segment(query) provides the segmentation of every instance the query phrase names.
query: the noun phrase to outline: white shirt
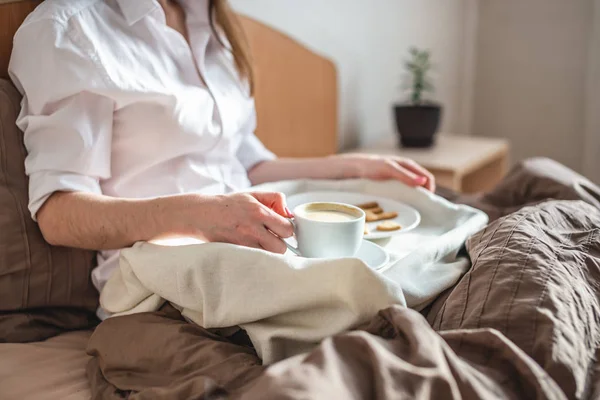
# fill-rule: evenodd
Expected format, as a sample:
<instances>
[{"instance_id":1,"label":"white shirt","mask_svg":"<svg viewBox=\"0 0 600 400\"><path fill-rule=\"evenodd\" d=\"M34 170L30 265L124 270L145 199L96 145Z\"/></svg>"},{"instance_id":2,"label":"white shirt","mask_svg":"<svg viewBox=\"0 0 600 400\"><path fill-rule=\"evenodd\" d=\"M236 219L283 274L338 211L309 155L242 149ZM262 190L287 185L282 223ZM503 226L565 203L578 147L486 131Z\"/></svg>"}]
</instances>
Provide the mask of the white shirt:
<instances>
[{"instance_id":1,"label":"white shirt","mask_svg":"<svg viewBox=\"0 0 600 400\"><path fill-rule=\"evenodd\" d=\"M78 191L130 198L144 198L191 192L221 194L250 186L246 171L259 162L274 157L254 135L256 117L254 104L234 68L231 55L218 43L209 26L207 0L180 0L186 12L190 46L178 32L167 26L163 8L154 0L46 0L27 19L16 35L9 73L24 97L18 125L23 131L27 150L26 171L30 179L30 210L33 217L51 194L57 191ZM118 251L103 251L98 254L98 266L91 275L99 292L117 264ZM206 86L198 73L198 69L204 78Z\"/></svg>"}]
</instances>

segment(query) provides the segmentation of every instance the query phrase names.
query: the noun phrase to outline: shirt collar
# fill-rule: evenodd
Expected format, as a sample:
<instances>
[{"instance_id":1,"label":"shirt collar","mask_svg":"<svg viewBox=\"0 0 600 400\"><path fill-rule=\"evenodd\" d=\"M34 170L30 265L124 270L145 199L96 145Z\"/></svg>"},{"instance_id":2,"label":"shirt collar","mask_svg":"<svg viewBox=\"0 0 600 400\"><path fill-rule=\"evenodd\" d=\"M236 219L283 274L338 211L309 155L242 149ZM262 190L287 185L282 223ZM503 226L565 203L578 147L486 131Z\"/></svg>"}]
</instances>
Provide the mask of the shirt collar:
<instances>
[{"instance_id":1,"label":"shirt collar","mask_svg":"<svg viewBox=\"0 0 600 400\"><path fill-rule=\"evenodd\" d=\"M203 22L209 23L209 16L208 12L209 0L178 0L186 12L188 21L198 22L202 23Z\"/></svg>"},{"instance_id":2,"label":"shirt collar","mask_svg":"<svg viewBox=\"0 0 600 400\"><path fill-rule=\"evenodd\" d=\"M130 26L134 24L155 10L160 7L160 6L156 0L117 0L122 13Z\"/></svg>"}]
</instances>

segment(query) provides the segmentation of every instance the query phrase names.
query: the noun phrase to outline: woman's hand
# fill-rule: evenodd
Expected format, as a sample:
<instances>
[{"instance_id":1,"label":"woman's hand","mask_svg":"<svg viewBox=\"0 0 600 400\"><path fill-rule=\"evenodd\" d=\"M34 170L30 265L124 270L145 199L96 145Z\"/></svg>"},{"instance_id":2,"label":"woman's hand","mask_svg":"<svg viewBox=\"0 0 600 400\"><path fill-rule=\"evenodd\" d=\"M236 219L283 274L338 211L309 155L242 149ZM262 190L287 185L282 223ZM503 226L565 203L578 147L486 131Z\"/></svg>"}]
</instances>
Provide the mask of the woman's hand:
<instances>
[{"instance_id":1,"label":"woman's hand","mask_svg":"<svg viewBox=\"0 0 600 400\"><path fill-rule=\"evenodd\" d=\"M431 173L412 160L396 156L349 154L345 155L332 156L341 170L340 175L346 178L363 178L375 180L383 180L394 179L414 187L419 186L423 187L432 192L435 192L435 178Z\"/></svg>"},{"instance_id":2,"label":"woman's hand","mask_svg":"<svg viewBox=\"0 0 600 400\"><path fill-rule=\"evenodd\" d=\"M292 216L286 206L284 194L279 193L240 193L214 196L186 195L182 198L185 202L174 209L179 214L177 231L180 235L194 237L213 242L222 242L262 249L272 252L283 254L286 250L286 246L280 238L287 238L293 235L293 226L287 218Z\"/></svg>"},{"instance_id":3,"label":"woman's hand","mask_svg":"<svg viewBox=\"0 0 600 400\"><path fill-rule=\"evenodd\" d=\"M355 154L345 154L318 158L304 159L284 158L260 163L249 171L249 178L254 185L267 182L271 182L289 179L338 179L361 178L377 180L395 179L412 186L421 186L433 192L435 188L435 180L432 174L412 160L399 157Z\"/></svg>"}]
</instances>

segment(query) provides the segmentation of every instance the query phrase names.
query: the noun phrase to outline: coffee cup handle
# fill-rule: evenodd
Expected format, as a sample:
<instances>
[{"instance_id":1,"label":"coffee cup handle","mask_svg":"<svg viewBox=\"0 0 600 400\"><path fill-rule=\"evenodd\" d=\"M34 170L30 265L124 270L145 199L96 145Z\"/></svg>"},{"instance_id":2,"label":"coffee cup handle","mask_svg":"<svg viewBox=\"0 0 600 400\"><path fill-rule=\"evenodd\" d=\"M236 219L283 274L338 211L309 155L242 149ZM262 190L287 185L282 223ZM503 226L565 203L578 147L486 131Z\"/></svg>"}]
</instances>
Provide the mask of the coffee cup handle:
<instances>
[{"instance_id":1,"label":"coffee cup handle","mask_svg":"<svg viewBox=\"0 0 600 400\"><path fill-rule=\"evenodd\" d=\"M290 244L285 240L282 239L285 244L289 250L298 256L300 256L301 255L299 250L298 247L295 247ZM293 226L294 230L295 232L296 230L296 225L293 218L289 218L289 220Z\"/></svg>"}]
</instances>

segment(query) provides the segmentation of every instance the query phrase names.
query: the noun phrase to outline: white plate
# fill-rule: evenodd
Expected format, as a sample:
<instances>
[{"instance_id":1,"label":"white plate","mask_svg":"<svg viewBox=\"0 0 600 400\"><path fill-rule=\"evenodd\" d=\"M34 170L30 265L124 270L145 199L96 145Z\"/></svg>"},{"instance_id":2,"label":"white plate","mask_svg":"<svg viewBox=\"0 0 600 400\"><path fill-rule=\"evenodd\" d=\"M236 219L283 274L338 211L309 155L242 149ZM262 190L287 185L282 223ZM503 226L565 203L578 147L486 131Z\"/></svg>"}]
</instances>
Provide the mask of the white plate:
<instances>
[{"instance_id":1,"label":"white plate","mask_svg":"<svg viewBox=\"0 0 600 400\"><path fill-rule=\"evenodd\" d=\"M388 232L377 231L376 228L380 222L375 222L367 223L369 233L363 237L366 239L381 239L407 232L418 226L421 220L420 213L415 209L403 203L390 199L358 193L348 192L325 191L321 192L309 192L293 195L287 198L288 209L292 210L297 206L305 203L314 202L337 202L356 205L374 201L387 212L397 212L399 216L391 220L399 224L403 228L399 230Z\"/></svg>"}]
</instances>

